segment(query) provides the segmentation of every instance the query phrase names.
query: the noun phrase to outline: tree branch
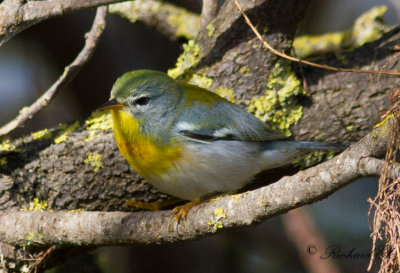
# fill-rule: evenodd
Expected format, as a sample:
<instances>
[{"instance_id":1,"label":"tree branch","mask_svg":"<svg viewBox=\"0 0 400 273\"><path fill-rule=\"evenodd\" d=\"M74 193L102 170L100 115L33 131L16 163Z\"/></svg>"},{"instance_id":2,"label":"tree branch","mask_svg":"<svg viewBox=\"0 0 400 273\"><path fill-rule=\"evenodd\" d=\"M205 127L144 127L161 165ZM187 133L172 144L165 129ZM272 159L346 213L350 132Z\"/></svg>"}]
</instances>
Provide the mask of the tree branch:
<instances>
[{"instance_id":1,"label":"tree branch","mask_svg":"<svg viewBox=\"0 0 400 273\"><path fill-rule=\"evenodd\" d=\"M180 37L188 39L194 39L198 32L200 21L200 16L185 9L171 4L153 0L147 0L145 1L129 1L117 4L109 5L109 12L117 14L133 23L140 21L150 27L154 28L159 32L167 36L172 40L176 40Z\"/></svg>"},{"instance_id":2,"label":"tree branch","mask_svg":"<svg viewBox=\"0 0 400 273\"><path fill-rule=\"evenodd\" d=\"M172 227L174 216L170 211L128 213L124 212L73 212L25 211L12 212L7 211L0 213L0 241L15 245L28 245L38 246L54 244L60 246L83 245L87 246L164 243L195 239L233 227L251 225L298 207L323 199L343 187L366 174L373 175L378 175L380 171L376 159L369 158L384 153L388 143L390 122L386 122L361 140L333 159L289 177L284 177L275 183L255 190L236 195L225 196L215 201L204 203L190 210L188 216L183 222ZM397 178L400 174L400 166L394 165L393 173Z\"/></svg>"},{"instance_id":3,"label":"tree branch","mask_svg":"<svg viewBox=\"0 0 400 273\"><path fill-rule=\"evenodd\" d=\"M48 105L52 98L76 76L81 69L91 57L104 30L106 25L105 19L107 14L107 7L98 7L96 14L91 30L85 34L85 45L73 62L65 68L63 74L58 79L45 93L26 109L23 110L16 118L0 128L0 136L7 134L18 127L24 124L27 120L32 118L35 114Z\"/></svg>"},{"instance_id":4,"label":"tree branch","mask_svg":"<svg viewBox=\"0 0 400 273\"><path fill-rule=\"evenodd\" d=\"M75 11L93 8L100 6L118 2L122 0L87 0L83 1L79 0L57 0L35 1L11 0L5 0L0 6L0 46L6 42L16 34L33 25L39 22L50 18L67 14Z\"/></svg>"}]
</instances>

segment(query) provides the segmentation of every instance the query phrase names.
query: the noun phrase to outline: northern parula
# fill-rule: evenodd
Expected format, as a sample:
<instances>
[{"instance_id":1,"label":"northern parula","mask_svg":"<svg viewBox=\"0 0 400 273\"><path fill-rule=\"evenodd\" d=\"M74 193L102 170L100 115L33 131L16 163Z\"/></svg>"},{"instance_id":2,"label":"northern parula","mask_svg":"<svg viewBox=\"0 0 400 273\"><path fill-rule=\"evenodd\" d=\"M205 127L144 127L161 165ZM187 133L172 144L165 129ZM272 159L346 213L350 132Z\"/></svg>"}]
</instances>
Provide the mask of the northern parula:
<instances>
[{"instance_id":1,"label":"northern parula","mask_svg":"<svg viewBox=\"0 0 400 273\"><path fill-rule=\"evenodd\" d=\"M253 176L262 171L290 164L300 155L315 150L342 150L346 146L339 144L289 140L249 113L214 93L202 88L178 81L161 72L148 70L136 70L125 74L116 81L111 92L110 100L99 109L111 109L115 139L121 153L132 167L136 171L160 191L182 199L193 201L187 205L175 208L178 217L185 217L189 209L200 202L200 198L220 193L233 193L252 180Z\"/></svg>"}]
</instances>

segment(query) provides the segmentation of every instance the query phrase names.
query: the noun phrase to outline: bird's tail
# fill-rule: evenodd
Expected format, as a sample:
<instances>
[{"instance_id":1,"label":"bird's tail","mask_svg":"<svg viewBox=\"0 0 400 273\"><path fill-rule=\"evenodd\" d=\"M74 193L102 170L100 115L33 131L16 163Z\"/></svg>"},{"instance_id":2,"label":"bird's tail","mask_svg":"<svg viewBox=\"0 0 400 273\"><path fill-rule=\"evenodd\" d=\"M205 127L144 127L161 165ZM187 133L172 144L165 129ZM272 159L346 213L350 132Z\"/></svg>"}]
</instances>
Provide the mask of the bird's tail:
<instances>
[{"instance_id":1,"label":"bird's tail","mask_svg":"<svg viewBox=\"0 0 400 273\"><path fill-rule=\"evenodd\" d=\"M341 151L347 148L347 146L343 144L329 143L322 142L302 141L280 140L276 140L263 143L262 163L263 169L269 169L279 167L290 164L301 156L310 152L321 150L334 151Z\"/></svg>"},{"instance_id":2,"label":"bird's tail","mask_svg":"<svg viewBox=\"0 0 400 273\"><path fill-rule=\"evenodd\" d=\"M319 142L307 141L291 141L291 145L300 150L309 151L320 150L339 151L345 150L348 146L344 144L336 143Z\"/></svg>"}]
</instances>

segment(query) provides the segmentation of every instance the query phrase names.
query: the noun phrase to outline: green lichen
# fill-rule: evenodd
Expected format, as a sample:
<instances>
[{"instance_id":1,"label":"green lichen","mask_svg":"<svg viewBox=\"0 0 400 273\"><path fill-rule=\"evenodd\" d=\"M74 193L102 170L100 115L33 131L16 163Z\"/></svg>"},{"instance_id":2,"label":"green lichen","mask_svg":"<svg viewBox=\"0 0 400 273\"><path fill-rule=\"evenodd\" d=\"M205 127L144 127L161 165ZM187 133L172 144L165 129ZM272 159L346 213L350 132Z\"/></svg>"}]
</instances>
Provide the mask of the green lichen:
<instances>
[{"instance_id":1,"label":"green lichen","mask_svg":"<svg viewBox=\"0 0 400 273\"><path fill-rule=\"evenodd\" d=\"M47 129L45 129L35 132L31 133L32 138L35 140L48 139L52 137L52 133Z\"/></svg>"},{"instance_id":2,"label":"green lichen","mask_svg":"<svg viewBox=\"0 0 400 273\"><path fill-rule=\"evenodd\" d=\"M211 201L209 202L214 202L221 199L222 197L223 196L218 196L209 200Z\"/></svg>"},{"instance_id":3,"label":"green lichen","mask_svg":"<svg viewBox=\"0 0 400 273\"><path fill-rule=\"evenodd\" d=\"M310 167L315 165L319 163L330 159L334 157L335 153L334 151L328 152L316 151L314 152L309 154L305 156L303 156L299 158L295 161L294 160L293 165L298 167L302 170Z\"/></svg>"},{"instance_id":4,"label":"green lichen","mask_svg":"<svg viewBox=\"0 0 400 273\"><path fill-rule=\"evenodd\" d=\"M194 73L192 74L187 74L187 78L186 76L183 80L189 83L190 84L201 87L207 89L211 86L213 82L212 79L204 75Z\"/></svg>"},{"instance_id":5,"label":"green lichen","mask_svg":"<svg viewBox=\"0 0 400 273\"><path fill-rule=\"evenodd\" d=\"M188 39L194 39L199 29L200 23L200 16L183 8L175 6L175 5L161 1L147 0L137 0L133 1L129 1L109 5L109 12L117 14L133 23L155 14L162 14L162 17L167 17L167 23L172 27L176 29L176 36Z\"/></svg>"},{"instance_id":6,"label":"green lichen","mask_svg":"<svg viewBox=\"0 0 400 273\"><path fill-rule=\"evenodd\" d=\"M200 46L193 41L195 40L191 40L187 42L189 43L183 45L184 50L182 54L177 59L176 67L168 70L168 75L171 77L188 83L194 85L204 88L210 88L213 82L212 79L204 75L192 72L191 69L195 67L198 63L200 58Z\"/></svg>"},{"instance_id":7,"label":"green lichen","mask_svg":"<svg viewBox=\"0 0 400 273\"><path fill-rule=\"evenodd\" d=\"M242 66L239 70L240 74L243 75L251 73L250 68L246 65Z\"/></svg>"},{"instance_id":8,"label":"green lichen","mask_svg":"<svg viewBox=\"0 0 400 273\"><path fill-rule=\"evenodd\" d=\"M194 39L199 29L200 23L200 18L192 13L187 11L183 12L182 10L174 10L176 11L170 13L167 19L167 22L176 29L176 36L180 37L184 37L188 39Z\"/></svg>"},{"instance_id":9,"label":"green lichen","mask_svg":"<svg viewBox=\"0 0 400 273\"><path fill-rule=\"evenodd\" d=\"M89 142L98 137L102 135L100 134L96 131L91 131L90 133L89 131L88 138L87 136L84 140L85 142Z\"/></svg>"},{"instance_id":10,"label":"green lichen","mask_svg":"<svg viewBox=\"0 0 400 273\"><path fill-rule=\"evenodd\" d=\"M291 135L290 126L302 118L303 110L302 106L297 104L296 96L306 93L302 86L301 81L299 80L291 69L289 62L284 61L276 64L273 73L269 75L267 86L267 89L264 95L253 99L249 102L247 110L252 113L264 122L268 122L272 128L281 131L284 135L289 136Z\"/></svg>"},{"instance_id":11,"label":"green lichen","mask_svg":"<svg viewBox=\"0 0 400 273\"><path fill-rule=\"evenodd\" d=\"M208 225L212 227L215 230L223 228L223 224L221 221L221 219L225 219L226 217L226 215L223 209L222 208L214 210L214 214L213 219L211 219L208 223Z\"/></svg>"},{"instance_id":12,"label":"green lichen","mask_svg":"<svg viewBox=\"0 0 400 273\"><path fill-rule=\"evenodd\" d=\"M214 34L215 30L215 26L211 23L213 22L209 23L206 27L206 28L208 31L208 36L210 37Z\"/></svg>"},{"instance_id":13,"label":"green lichen","mask_svg":"<svg viewBox=\"0 0 400 273\"><path fill-rule=\"evenodd\" d=\"M345 128L347 132L352 132L354 129L354 125L350 124L352 125L345 126L347 127Z\"/></svg>"},{"instance_id":14,"label":"green lichen","mask_svg":"<svg viewBox=\"0 0 400 273\"><path fill-rule=\"evenodd\" d=\"M360 46L366 43L379 39L382 35L385 32L390 28L383 23L383 17L387 10L387 7L383 5L384 6L379 6L371 8L370 10L364 13L356 19L355 23L352 29L352 40L354 46Z\"/></svg>"},{"instance_id":15,"label":"green lichen","mask_svg":"<svg viewBox=\"0 0 400 273\"><path fill-rule=\"evenodd\" d=\"M388 120L394 117L394 116L393 112L392 114L387 115L384 120L374 126L374 128L376 128L380 127L385 124Z\"/></svg>"},{"instance_id":16,"label":"green lichen","mask_svg":"<svg viewBox=\"0 0 400 273\"><path fill-rule=\"evenodd\" d=\"M32 232L29 232L27 236L25 238L26 244L24 245L28 246L32 244L33 243L41 242L42 241L44 237L43 234L40 233L36 234L35 233L31 231Z\"/></svg>"},{"instance_id":17,"label":"green lichen","mask_svg":"<svg viewBox=\"0 0 400 273\"><path fill-rule=\"evenodd\" d=\"M0 143L0 152L9 152L15 150L16 147L12 144L8 141L10 140L7 140Z\"/></svg>"},{"instance_id":18,"label":"green lichen","mask_svg":"<svg viewBox=\"0 0 400 273\"><path fill-rule=\"evenodd\" d=\"M55 137L54 142L57 144L61 143L67 140L68 138L68 134L76 130L79 126L79 122L77 121L69 125L65 124L61 124L59 127L60 131L61 130L59 134Z\"/></svg>"},{"instance_id":19,"label":"green lichen","mask_svg":"<svg viewBox=\"0 0 400 273\"><path fill-rule=\"evenodd\" d=\"M387 9L385 5L372 8L358 17L355 21L352 28L341 32L335 32L311 36L306 35L295 38L293 46L295 49L298 56L303 58L313 54L321 54L327 52L337 51L341 49L351 49L362 45L366 43L371 42L380 38L382 34L390 30L390 27L383 23L383 17Z\"/></svg>"},{"instance_id":20,"label":"green lichen","mask_svg":"<svg viewBox=\"0 0 400 273\"><path fill-rule=\"evenodd\" d=\"M268 204L264 201L263 197L261 197L257 200L257 204L262 207L266 207L267 205Z\"/></svg>"},{"instance_id":21,"label":"green lichen","mask_svg":"<svg viewBox=\"0 0 400 273\"><path fill-rule=\"evenodd\" d=\"M21 108L19 112L19 114L22 114L26 112L26 111L30 108L26 106L22 108Z\"/></svg>"},{"instance_id":22,"label":"green lichen","mask_svg":"<svg viewBox=\"0 0 400 273\"><path fill-rule=\"evenodd\" d=\"M86 129L91 130L108 130L112 129L112 119L111 115L108 110L107 112L101 111L93 111L90 118L86 120Z\"/></svg>"},{"instance_id":23,"label":"green lichen","mask_svg":"<svg viewBox=\"0 0 400 273\"><path fill-rule=\"evenodd\" d=\"M67 213L80 213L85 211L82 209L70 209L72 210L68 210Z\"/></svg>"},{"instance_id":24,"label":"green lichen","mask_svg":"<svg viewBox=\"0 0 400 273\"><path fill-rule=\"evenodd\" d=\"M90 152L86 158L84 159L84 163L92 166L94 172L97 172L104 167L102 161L101 162L102 158L101 154L95 153Z\"/></svg>"},{"instance_id":25,"label":"green lichen","mask_svg":"<svg viewBox=\"0 0 400 273\"><path fill-rule=\"evenodd\" d=\"M47 209L48 205L48 203L44 201L40 201L39 198L34 198L34 200L30 202L29 207L30 208L23 209L21 210L28 211L43 211Z\"/></svg>"},{"instance_id":26,"label":"green lichen","mask_svg":"<svg viewBox=\"0 0 400 273\"><path fill-rule=\"evenodd\" d=\"M303 58L308 56L312 54L317 54L326 52L335 51L341 47L345 46L347 42L350 38L350 33L346 32L333 32L331 33L327 33L320 35L313 35L315 36L306 35L300 36L295 38L293 45L296 52L296 55Z\"/></svg>"},{"instance_id":27,"label":"green lichen","mask_svg":"<svg viewBox=\"0 0 400 273\"><path fill-rule=\"evenodd\" d=\"M216 93L222 97L233 103L235 102L235 99L233 94L233 90L231 89L224 88L222 85L215 90L215 94Z\"/></svg>"},{"instance_id":28,"label":"green lichen","mask_svg":"<svg viewBox=\"0 0 400 273\"><path fill-rule=\"evenodd\" d=\"M238 194L233 194L235 195L231 195L232 200L233 198L233 203L237 204L239 200L240 195Z\"/></svg>"},{"instance_id":29,"label":"green lichen","mask_svg":"<svg viewBox=\"0 0 400 273\"><path fill-rule=\"evenodd\" d=\"M183 45L183 53L179 56L177 60L176 67L168 70L168 75L173 78L177 78L182 75L190 69L198 64L200 56L200 45L196 44L194 40L189 40L188 43Z\"/></svg>"},{"instance_id":30,"label":"green lichen","mask_svg":"<svg viewBox=\"0 0 400 273\"><path fill-rule=\"evenodd\" d=\"M6 163L8 162L6 157L1 157L0 160L0 166L8 164Z\"/></svg>"}]
</instances>

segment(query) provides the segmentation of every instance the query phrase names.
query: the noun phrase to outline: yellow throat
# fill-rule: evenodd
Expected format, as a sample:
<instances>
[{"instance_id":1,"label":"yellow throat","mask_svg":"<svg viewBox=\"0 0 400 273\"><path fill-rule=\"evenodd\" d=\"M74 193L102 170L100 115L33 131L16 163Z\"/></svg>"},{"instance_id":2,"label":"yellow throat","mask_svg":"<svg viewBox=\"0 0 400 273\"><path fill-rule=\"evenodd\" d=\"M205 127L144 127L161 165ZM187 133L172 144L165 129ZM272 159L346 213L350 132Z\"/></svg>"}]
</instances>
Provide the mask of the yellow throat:
<instances>
[{"instance_id":1,"label":"yellow throat","mask_svg":"<svg viewBox=\"0 0 400 273\"><path fill-rule=\"evenodd\" d=\"M169 144L169 146L157 144L158 136L154 136L144 135L141 131L137 120L128 113L123 110L110 109L113 120L113 128L116 142L121 153L131 166L136 171L142 176L146 178L150 176L158 176L168 171L171 166L181 157L182 149L178 146Z\"/></svg>"}]
</instances>

